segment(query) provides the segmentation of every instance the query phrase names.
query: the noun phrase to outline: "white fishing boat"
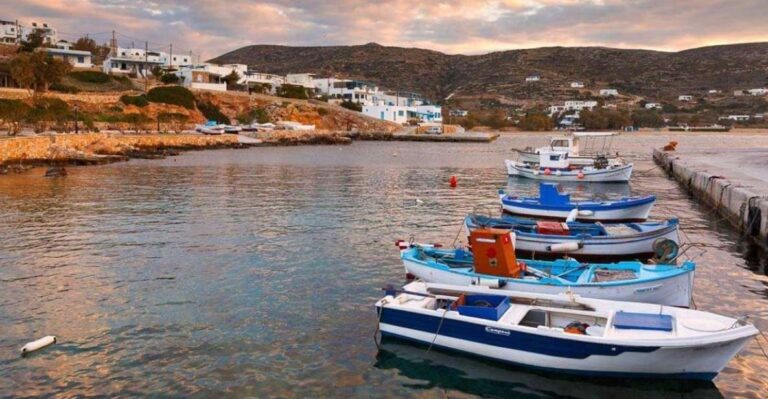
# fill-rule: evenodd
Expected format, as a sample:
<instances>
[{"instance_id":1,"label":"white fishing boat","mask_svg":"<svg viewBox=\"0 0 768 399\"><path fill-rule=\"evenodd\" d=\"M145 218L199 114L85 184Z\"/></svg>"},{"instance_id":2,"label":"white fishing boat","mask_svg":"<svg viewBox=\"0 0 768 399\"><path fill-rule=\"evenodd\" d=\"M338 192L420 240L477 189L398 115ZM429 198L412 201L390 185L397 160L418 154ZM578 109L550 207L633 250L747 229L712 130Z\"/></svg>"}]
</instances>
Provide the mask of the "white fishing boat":
<instances>
[{"instance_id":1,"label":"white fishing boat","mask_svg":"<svg viewBox=\"0 0 768 399\"><path fill-rule=\"evenodd\" d=\"M385 297L375 303L381 335L404 339L439 348L461 352L512 364L565 373L614 377L663 378L712 380L759 330L742 320L701 311L649 304L584 298L569 292L554 295L526 292L511 292L479 286L461 286L425 283L418 281L404 286L402 290L388 289Z\"/></svg>"},{"instance_id":2,"label":"white fishing boat","mask_svg":"<svg viewBox=\"0 0 768 399\"><path fill-rule=\"evenodd\" d=\"M594 165L596 159L603 158L610 164L619 165L623 163L618 153L612 153L612 144L613 138L620 134L616 132L573 132L566 136L554 136L550 138L550 145L546 147L537 147L539 148L528 147L524 149L513 149L517 154L517 161L521 163L538 164L540 159L539 156L542 152L549 151L566 152L572 165L581 167Z\"/></svg>"},{"instance_id":3,"label":"white fishing boat","mask_svg":"<svg viewBox=\"0 0 768 399\"><path fill-rule=\"evenodd\" d=\"M656 199L654 195L621 198L612 200L595 200L573 201L568 193L560 192L558 185L554 183L539 183L540 191L539 197L525 197L509 195L500 190L499 195L503 211L512 214L529 217L565 220L599 221L603 222L608 221L643 221L648 218Z\"/></svg>"},{"instance_id":4,"label":"white fishing boat","mask_svg":"<svg viewBox=\"0 0 768 399\"><path fill-rule=\"evenodd\" d=\"M214 121L207 121L206 124L199 124L195 126L195 130L200 133L207 135L219 135L223 134L225 130L223 126Z\"/></svg>"},{"instance_id":5,"label":"white fishing boat","mask_svg":"<svg viewBox=\"0 0 768 399\"><path fill-rule=\"evenodd\" d=\"M535 164L509 160L504 160L508 175L540 180L562 182L629 182L634 164L612 164L607 162L599 163L594 166L585 166L581 168L573 168L566 152L546 150L539 154L539 162Z\"/></svg>"},{"instance_id":6,"label":"white fishing boat","mask_svg":"<svg viewBox=\"0 0 768 399\"><path fill-rule=\"evenodd\" d=\"M514 233L501 229L475 229L470 232L470 249L459 248L445 249L423 244L398 242L401 257L406 273L414 277L428 282L458 285L486 285L498 287L505 290L554 294L568 290L585 297L659 304L671 306L688 307L691 301L694 283L695 264L687 260L680 265L670 263L677 254L657 264L647 264L636 261L624 261L613 263L584 263L572 258L558 259L550 261L531 259L517 259L515 252L516 237Z\"/></svg>"}]
</instances>

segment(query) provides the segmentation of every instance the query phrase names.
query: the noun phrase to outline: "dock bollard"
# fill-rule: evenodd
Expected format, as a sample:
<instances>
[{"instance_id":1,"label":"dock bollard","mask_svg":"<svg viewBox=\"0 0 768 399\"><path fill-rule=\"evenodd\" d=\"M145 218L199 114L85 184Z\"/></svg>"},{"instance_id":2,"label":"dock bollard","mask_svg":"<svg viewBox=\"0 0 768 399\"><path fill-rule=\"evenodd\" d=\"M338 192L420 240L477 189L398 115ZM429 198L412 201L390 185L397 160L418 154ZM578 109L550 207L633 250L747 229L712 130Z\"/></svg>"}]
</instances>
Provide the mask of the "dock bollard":
<instances>
[{"instance_id":1,"label":"dock bollard","mask_svg":"<svg viewBox=\"0 0 768 399\"><path fill-rule=\"evenodd\" d=\"M23 346L20 351L23 358L27 353L33 352L50 345L56 343L56 336L46 336L39 339L28 343Z\"/></svg>"}]
</instances>

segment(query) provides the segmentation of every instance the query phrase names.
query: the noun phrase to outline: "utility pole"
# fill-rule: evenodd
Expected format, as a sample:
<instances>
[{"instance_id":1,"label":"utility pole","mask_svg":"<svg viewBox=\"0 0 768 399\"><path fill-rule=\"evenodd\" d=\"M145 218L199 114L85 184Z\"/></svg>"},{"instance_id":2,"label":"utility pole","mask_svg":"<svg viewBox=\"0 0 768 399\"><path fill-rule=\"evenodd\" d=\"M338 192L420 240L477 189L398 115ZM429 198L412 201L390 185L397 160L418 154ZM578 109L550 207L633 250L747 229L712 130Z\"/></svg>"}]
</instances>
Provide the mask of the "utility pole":
<instances>
[{"instance_id":1,"label":"utility pole","mask_svg":"<svg viewBox=\"0 0 768 399\"><path fill-rule=\"evenodd\" d=\"M145 94L148 90L148 70L147 72L148 64L148 41L145 41L145 62L144 66L145 82Z\"/></svg>"},{"instance_id":2,"label":"utility pole","mask_svg":"<svg viewBox=\"0 0 768 399\"><path fill-rule=\"evenodd\" d=\"M173 45L171 42L170 46L169 63L170 68L174 67L173 66L173 57L172 59L173 51Z\"/></svg>"},{"instance_id":3,"label":"utility pole","mask_svg":"<svg viewBox=\"0 0 768 399\"><path fill-rule=\"evenodd\" d=\"M112 30L112 37L110 45L111 51L110 49L111 53L110 55L113 57L117 56L117 47L115 34L115 30Z\"/></svg>"}]
</instances>

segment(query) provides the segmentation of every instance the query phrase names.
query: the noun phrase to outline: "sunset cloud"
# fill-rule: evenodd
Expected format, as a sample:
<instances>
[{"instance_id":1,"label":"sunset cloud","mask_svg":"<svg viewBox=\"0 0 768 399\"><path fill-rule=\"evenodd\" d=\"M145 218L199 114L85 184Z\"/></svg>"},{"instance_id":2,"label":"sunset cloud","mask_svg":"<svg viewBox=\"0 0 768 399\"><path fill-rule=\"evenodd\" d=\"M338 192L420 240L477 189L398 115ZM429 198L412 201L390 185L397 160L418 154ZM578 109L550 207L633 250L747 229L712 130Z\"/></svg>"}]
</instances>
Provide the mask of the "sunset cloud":
<instances>
[{"instance_id":1,"label":"sunset cloud","mask_svg":"<svg viewBox=\"0 0 768 399\"><path fill-rule=\"evenodd\" d=\"M317 1L299 1L285 0L263 1L232 0L227 2L192 0L151 1L147 0L23 0L0 5L0 19L17 19L24 24L34 21L44 21L58 28L63 39L73 39L86 34L105 43L115 29L120 44L143 46L146 40L151 48L166 48L172 43L176 52L192 51L206 59L248 44L276 44L300 46L362 44L369 42L398 46L428 48L449 53L473 54L500 50L546 46L600 46L678 50L707 45L768 40L768 31L765 27L768 11L765 0L742 0L737 2L722 0L628 0L484 0L415 2L408 0L365 1L361 0Z\"/></svg>"}]
</instances>

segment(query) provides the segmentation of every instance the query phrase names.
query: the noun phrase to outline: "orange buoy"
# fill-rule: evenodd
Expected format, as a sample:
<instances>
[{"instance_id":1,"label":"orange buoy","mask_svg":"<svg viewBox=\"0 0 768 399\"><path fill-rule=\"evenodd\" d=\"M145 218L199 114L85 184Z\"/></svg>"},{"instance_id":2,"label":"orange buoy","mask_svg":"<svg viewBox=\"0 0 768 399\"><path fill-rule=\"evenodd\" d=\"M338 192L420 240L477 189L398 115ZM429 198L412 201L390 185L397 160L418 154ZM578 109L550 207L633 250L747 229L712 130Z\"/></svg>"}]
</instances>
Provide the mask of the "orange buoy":
<instances>
[{"instance_id":1,"label":"orange buoy","mask_svg":"<svg viewBox=\"0 0 768 399\"><path fill-rule=\"evenodd\" d=\"M450 180L449 181L450 187L453 188L457 187L457 180L456 176L451 176Z\"/></svg>"},{"instance_id":2,"label":"orange buoy","mask_svg":"<svg viewBox=\"0 0 768 399\"><path fill-rule=\"evenodd\" d=\"M544 171L545 176L546 175L550 175L551 174L551 170L548 168L547 167Z\"/></svg>"}]
</instances>

